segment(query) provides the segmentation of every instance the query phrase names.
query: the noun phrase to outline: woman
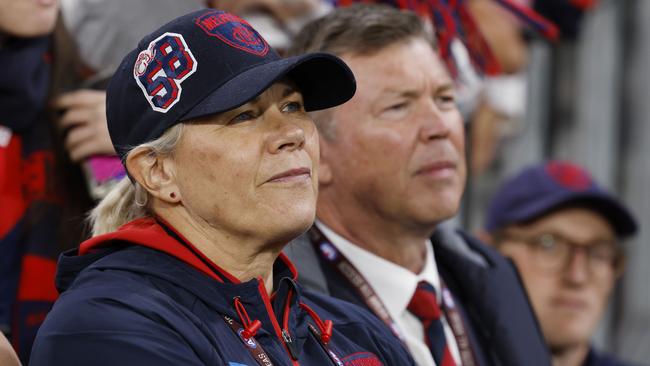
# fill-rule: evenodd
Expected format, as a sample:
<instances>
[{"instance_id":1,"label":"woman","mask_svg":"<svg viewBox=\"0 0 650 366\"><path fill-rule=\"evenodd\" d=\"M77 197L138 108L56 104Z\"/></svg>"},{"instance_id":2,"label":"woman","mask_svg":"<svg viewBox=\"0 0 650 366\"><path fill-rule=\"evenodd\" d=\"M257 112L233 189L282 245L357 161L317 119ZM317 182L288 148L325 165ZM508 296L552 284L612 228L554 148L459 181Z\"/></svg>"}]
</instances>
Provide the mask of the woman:
<instances>
[{"instance_id":1,"label":"woman","mask_svg":"<svg viewBox=\"0 0 650 366\"><path fill-rule=\"evenodd\" d=\"M62 294L39 332L32 355L32 365L115 365L120 364L155 365L408 365L413 363L402 347L375 319L354 306L300 291L292 264L280 253L286 242L308 229L314 219L317 191L318 135L307 111L331 107L347 101L355 91L353 76L344 63L334 56L319 53L282 60L246 22L230 14L214 10L202 10L176 19L143 39L136 50L127 55L110 83L107 94L107 116L111 139L129 174L92 214L95 236L60 259L57 284Z\"/></svg>"}]
</instances>

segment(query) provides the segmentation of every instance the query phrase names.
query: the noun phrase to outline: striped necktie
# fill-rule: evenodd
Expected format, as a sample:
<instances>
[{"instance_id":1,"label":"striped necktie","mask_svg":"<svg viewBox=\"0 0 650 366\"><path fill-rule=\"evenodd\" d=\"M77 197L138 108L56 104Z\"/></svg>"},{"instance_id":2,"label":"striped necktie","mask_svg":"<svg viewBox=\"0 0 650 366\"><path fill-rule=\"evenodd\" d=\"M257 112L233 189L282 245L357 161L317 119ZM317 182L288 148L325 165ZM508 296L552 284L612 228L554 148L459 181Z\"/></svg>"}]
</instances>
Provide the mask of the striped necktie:
<instances>
[{"instance_id":1,"label":"striped necktie","mask_svg":"<svg viewBox=\"0 0 650 366\"><path fill-rule=\"evenodd\" d=\"M441 317L441 310L438 303L435 290L432 285L425 281L420 281L407 309L420 320L423 326L425 335L425 342L429 347L435 362L437 366L457 366L451 354L449 346L447 342Z\"/></svg>"}]
</instances>

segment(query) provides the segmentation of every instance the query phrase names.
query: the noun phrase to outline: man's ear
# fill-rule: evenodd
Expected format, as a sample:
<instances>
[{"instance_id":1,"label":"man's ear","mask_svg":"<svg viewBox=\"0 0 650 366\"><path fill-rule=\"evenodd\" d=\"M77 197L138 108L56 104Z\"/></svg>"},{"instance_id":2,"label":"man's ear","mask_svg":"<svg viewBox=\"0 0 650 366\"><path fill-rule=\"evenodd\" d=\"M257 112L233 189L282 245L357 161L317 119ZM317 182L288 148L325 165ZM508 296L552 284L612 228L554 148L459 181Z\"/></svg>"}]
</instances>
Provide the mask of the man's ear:
<instances>
[{"instance_id":1,"label":"man's ear","mask_svg":"<svg viewBox=\"0 0 650 366\"><path fill-rule=\"evenodd\" d=\"M330 165L330 161L329 154L332 147L330 142L326 139L322 137L319 137L320 141L320 154L319 165L318 178L320 186L326 186L331 184L333 178L332 175L332 170Z\"/></svg>"},{"instance_id":2,"label":"man's ear","mask_svg":"<svg viewBox=\"0 0 650 366\"><path fill-rule=\"evenodd\" d=\"M147 149L136 149L127 156L126 163L126 167L130 175L135 180L151 195L163 201L171 204L180 202L181 198L180 191L176 183L174 171L175 168L173 160L170 156L160 156L153 154Z\"/></svg>"}]
</instances>

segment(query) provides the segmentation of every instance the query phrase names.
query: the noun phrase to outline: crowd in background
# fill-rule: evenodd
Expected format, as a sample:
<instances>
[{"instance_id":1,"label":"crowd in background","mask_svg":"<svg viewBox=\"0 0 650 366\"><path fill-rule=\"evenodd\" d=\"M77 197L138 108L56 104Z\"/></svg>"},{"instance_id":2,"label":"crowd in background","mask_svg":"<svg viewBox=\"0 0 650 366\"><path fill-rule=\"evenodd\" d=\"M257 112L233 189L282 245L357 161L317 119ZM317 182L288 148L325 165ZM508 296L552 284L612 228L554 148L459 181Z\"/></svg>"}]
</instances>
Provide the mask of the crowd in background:
<instances>
[{"instance_id":1,"label":"crowd in background","mask_svg":"<svg viewBox=\"0 0 650 366\"><path fill-rule=\"evenodd\" d=\"M594 340L598 346L628 361L647 363L650 325L649 249L650 201L644 189L650 182L648 104L645 97L650 94L650 74L644 67L650 59L650 28L646 21L650 14L650 7L646 1L508 1L474 0L458 2L474 21L457 16L453 27L432 7L412 5L436 2L377 1L411 8L431 21L445 60L457 83L459 105L465 121L469 175L461 213L447 224L476 232L483 228L488 204L500 184L524 167L550 159L573 161L583 166L607 189L627 203L638 220L638 234L624 243L627 260L624 274L614 285L608 309ZM61 0L61 8L37 22L51 22L52 28L20 35L24 41L16 42L0 28L0 92L0 192L3 210L0 220L0 327L24 361L40 323L57 296L54 286L55 261L59 253L76 245L89 234L84 228L85 214L112 183L124 175L105 128L105 87L119 62L141 37L164 22L195 9L210 6L237 13L252 24L277 49L285 51L304 24L352 1L257 1ZM506 6L513 3L535 9L549 21L542 21L526 12ZM13 55L2 55L9 49L20 50ZM12 1L0 0L0 5L7 6ZM456 40L444 38L452 33Z\"/></svg>"}]
</instances>

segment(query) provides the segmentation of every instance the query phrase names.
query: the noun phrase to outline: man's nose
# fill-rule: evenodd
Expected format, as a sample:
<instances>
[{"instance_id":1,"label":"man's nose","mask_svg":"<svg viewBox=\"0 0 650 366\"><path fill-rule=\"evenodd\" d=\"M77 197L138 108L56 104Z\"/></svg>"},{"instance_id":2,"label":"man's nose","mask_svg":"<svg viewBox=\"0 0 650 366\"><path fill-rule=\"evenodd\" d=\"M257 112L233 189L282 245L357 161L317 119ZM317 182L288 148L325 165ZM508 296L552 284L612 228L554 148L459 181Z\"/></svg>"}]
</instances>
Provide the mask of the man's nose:
<instances>
[{"instance_id":1,"label":"man's nose","mask_svg":"<svg viewBox=\"0 0 650 366\"><path fill-rule=\"evenodd\" d=\"M566 281L572 285L580 285L585 283L589 279L590 273L588 253L583 247L574 247L570 253L564 271L563 276Z\"/></svg>"},{"instance_id":2,"label":"man's nose","mask_svg":"<svg viewBox=\"0 0 650 366\"><path fill-rule=\"evenodd\" d=\"M421 125L419 133L419 137L422 142L428 142L434 140L447 138L450 133L449 121L446 119L444 114L436 104L434 100L428 100L423 103L417 116L420 121Z\"/></svg>"}]
</instances>

